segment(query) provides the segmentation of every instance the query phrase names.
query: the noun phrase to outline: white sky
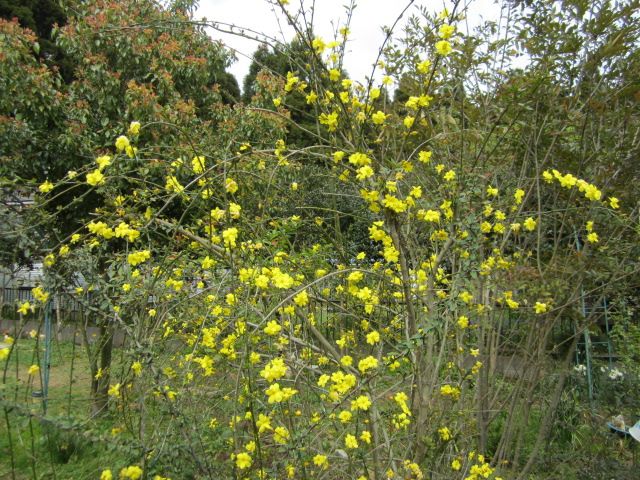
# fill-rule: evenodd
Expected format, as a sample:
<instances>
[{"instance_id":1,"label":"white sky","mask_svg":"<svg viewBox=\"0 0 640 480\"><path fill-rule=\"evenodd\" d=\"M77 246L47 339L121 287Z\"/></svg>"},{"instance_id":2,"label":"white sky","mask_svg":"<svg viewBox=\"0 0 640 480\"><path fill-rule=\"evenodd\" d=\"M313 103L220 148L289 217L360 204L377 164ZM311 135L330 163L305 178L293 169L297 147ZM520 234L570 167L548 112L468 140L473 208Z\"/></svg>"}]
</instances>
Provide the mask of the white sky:
<instances>
[{"instance_id":1,"label":"white sky","mask_svg":"<svg viewBox=\"0 0 640 480\"><path fill-rule=\"evenodd\" d=\"M365 76L369 76L379 48L384 38L381 26L391 26L408 3L408 0L358 0L350 26L350 40L347 45L344 65L352 79L363 81ZM276 14L274 8L265 0L200 0L200 5L194 16L197 20L205 16L208 21L222 22L264 33L283 42L293 39L293 31L280 13ZM344 6L350 0L316 0L314 24L314 31L326 41L331 41L335 29L343 25L346 20L346 12ZM236 35L225 34L210 28L209 32L212 38L222 40L224 44L236 51L237 60L228 70L237 78L240 88L251 63L251 56L258 46L257 42ZM470 24L477 24L481 18L497 20L500 13L500 6L493 0L476 0L470 3L467 16ZM451 2L440 0L416 0L399 23L396 31L400 33L405 22L411 13L417 13L416 5L423 5L435 11L440 11L445 5L450 7ZM298 11L301 0L291 0L287 9L293 13ZM311 0L303 0L306 7L311 4Z\"/></svg>"}]
</instances>

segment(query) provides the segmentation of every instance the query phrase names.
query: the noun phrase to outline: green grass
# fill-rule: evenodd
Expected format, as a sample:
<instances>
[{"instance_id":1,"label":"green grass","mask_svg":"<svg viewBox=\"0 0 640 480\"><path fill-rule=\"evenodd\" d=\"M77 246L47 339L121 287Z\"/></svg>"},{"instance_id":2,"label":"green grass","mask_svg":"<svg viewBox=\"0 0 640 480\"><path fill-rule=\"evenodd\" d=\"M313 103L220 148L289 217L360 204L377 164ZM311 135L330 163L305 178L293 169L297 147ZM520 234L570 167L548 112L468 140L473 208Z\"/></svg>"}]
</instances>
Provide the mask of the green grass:
<instances>
[{"instance_id":1,"label":"green grass","mask_svg":"<svg viewBox=\"0 0 640 480\"><path fill-rule=\"evenodd\" d=\"M0 430L0 479L13 478L11 471L15 472L15 479L31 478L84 479L97 479L104 468L113 465L125 465L121 452L105 449L102 443L92 443L82 434L74 430L67 430L54 423L45 423L35 418L28 418L9 413L9 418L11 425L11 440L7 433L6 419L2 418L2 426ZM13 453L14 469L11 464L11 449ZM13 445L10 449L10 439Z\"/></svg>"},{"instance_id":2,"label":"green grass","mask_svg":"<svg viewBox=\"0 0 640 480\"><path fill-rule=\"evenodd\" d=\"M105 442L97 440L101 437L108 437L113 424L108 417L96 421L89 418L91 376L87 354L82 346L74 345L70 342L54 342L52 346L51 363L47 411L45 416L42 398L34 397L33 393L42 390L42 369L39 376L28 377L28 367L33 364L44 364L44 343L31 339L22 339L15 343L10 360L2 366L4 380L0 386L0 397L3 407L0 413L0 479L46 478L69 479L99 478L101 471L110 465L125 465L126 461L121 452L105 448Z\"/></svg>"}]
</instances>

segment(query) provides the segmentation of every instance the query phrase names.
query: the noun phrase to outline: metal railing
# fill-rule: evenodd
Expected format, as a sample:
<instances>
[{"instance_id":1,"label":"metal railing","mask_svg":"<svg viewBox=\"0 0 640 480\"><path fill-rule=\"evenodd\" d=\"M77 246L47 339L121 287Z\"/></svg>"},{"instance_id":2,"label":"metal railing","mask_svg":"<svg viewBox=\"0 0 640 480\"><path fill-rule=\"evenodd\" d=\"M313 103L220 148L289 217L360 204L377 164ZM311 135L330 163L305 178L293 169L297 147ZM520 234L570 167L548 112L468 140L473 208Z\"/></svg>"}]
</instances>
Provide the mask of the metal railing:
<instances>
[{"instance_id":1,"label":"metal railing","mask_svg":"<svg viewBox=\"0 0 640 480\"><path fill-rule=\"evenodd\" d=\"M5 319L12 319L17 318L17 309L20 303L29 302L34 305L37 303L31 291L31 287L6 287L0 289L0 295L1 317ZM86 307L82 302L76 299L71 295L61 294L51 296L51 308L54 314L71 321L83 319L86 312ZM31 313L26 316L38 314L39 309L36 308L35 313Z\"/></svg>"}]
</instances>

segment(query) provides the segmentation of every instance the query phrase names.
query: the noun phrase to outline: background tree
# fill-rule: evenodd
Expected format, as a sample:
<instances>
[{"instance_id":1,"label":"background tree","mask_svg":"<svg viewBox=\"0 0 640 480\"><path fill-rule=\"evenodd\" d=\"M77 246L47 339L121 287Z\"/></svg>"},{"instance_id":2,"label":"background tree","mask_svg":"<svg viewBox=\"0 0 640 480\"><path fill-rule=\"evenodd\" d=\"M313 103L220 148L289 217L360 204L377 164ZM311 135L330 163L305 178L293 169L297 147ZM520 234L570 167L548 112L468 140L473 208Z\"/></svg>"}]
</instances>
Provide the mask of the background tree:
<instances>
[{"instance_id":1,"label":"background tree","mask_svg":"<svg viewBox=\"0 0 640 480\"><path fill-rule=\"evenodd\" d=\"M0 5L0 17L8 21L17 19L22 27L35 33L37 37L37 42L33 53L46 63L51 68L55 68L67 83L72 81L74 66L55 43L52 37L52 32L55 26L64 26L67 17L63 7L56 0L1 0Z\"/></svg>"}]
</instances>

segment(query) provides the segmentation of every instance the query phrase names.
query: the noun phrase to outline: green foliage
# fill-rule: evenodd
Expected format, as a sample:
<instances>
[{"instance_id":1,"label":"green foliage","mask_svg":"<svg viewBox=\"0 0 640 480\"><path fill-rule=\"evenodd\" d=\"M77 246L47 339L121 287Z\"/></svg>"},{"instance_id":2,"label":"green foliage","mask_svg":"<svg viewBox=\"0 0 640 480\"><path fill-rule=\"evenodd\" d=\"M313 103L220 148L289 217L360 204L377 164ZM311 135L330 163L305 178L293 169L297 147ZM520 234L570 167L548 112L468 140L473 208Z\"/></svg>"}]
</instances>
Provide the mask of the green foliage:
<instances>
[{"instance_id":1,"label":"green foliage","mask_svg":"<svg viewBox=\"0 0 640 480\"><path fill-rule=\"evenodd\" d=\"M62 77L67 83L72 80L74 66L69 60L61 49L56 45L52 35L54 28L65 24L67 18L63 9L57 1L53 0L1 0L0 5L0 18L10 21L17 19L22 27L30 30L37 35L37 43L34 44L33 53L42 60L51 68L57 69Z\"/></svg>"}]
</instances>

